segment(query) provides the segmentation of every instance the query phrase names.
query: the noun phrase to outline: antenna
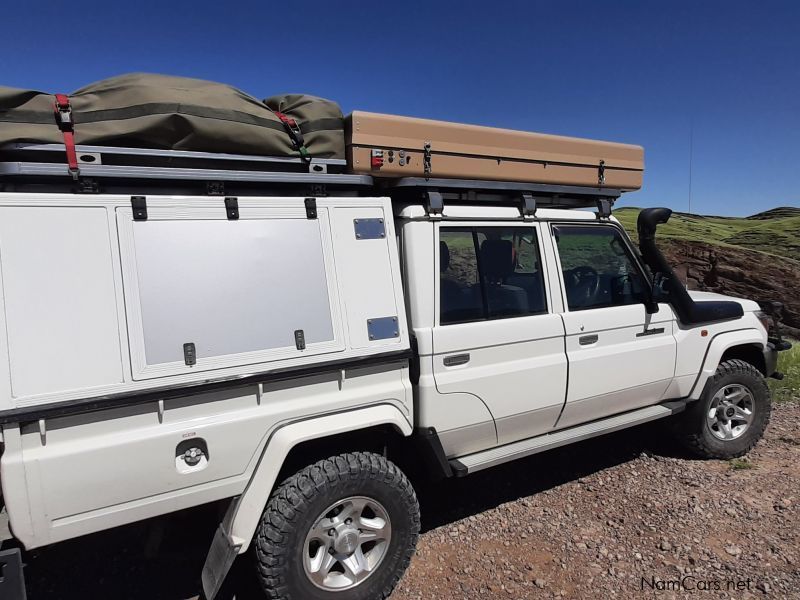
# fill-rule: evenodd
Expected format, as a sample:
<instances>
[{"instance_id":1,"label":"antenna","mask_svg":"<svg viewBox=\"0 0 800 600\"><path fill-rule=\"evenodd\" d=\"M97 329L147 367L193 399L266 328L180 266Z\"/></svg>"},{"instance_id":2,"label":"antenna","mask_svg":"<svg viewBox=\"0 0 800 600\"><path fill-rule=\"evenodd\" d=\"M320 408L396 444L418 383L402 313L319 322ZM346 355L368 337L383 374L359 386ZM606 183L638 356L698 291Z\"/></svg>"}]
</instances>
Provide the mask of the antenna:
<instances>
[{"instance_id":1,"label":"antenna","mask_svg":"<svg viewBox=\"0 0 800 600\"><path fill-rule=\"evenodd\" d=\"M690 117L689 140L689 147L688 192L688 212L692 214L692 194L693 148L693 117Z\"/></svg>"}]
</instances>

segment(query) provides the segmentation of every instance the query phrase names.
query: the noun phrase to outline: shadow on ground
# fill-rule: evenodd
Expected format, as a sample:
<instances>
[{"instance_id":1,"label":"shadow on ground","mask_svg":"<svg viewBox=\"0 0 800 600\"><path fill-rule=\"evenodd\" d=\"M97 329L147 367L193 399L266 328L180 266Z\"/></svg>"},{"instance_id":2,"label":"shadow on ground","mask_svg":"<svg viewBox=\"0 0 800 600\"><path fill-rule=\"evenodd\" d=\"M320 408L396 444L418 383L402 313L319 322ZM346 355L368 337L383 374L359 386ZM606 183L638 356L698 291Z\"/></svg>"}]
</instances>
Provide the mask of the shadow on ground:
<instances>
[{"instance_id":1,"label":"shadow on ground","mask_svg":"<svg viewBox=\"0 0 800 600\"><path fill-rule=\"evenodd\" d=\"M26 555L25 571L29 600L186 600L200 595L200 572L219 517L219 506L205 506L176 514L61 543ZM463 478L417 485L423 520L423 531L427 531L514 500L539 493L562 484L630 460L644 451L670 455L671 449L654 443L660 436L653 430L661 424L650 424L523 459ZM247 554L237 559L222 596L224 600L254 600L261 597L253 572L251 555Z\"/></svg>"}]
</instances>

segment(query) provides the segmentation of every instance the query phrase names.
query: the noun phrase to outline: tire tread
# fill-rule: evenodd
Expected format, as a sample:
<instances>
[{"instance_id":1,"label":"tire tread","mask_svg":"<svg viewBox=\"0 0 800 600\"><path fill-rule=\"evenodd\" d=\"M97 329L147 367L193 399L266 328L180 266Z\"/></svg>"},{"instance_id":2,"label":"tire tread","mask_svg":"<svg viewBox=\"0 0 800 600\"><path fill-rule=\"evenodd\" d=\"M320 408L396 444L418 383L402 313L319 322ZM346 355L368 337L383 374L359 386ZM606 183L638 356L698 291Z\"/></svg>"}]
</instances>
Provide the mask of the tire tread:
<instances>
[{"instance_id":1,"label":"tire tread","mask_svg":"<svg viewBox=\"0 0 800 600\"><path fill-rule=\"evenodd\" d=\"M734 453L723 453L708 444L703 429L705 425L704 417L700 427L694 427L683 436L683 443L689 451L698 456L707 458L726 459L739 457L749 452L761 438L770 420L771 410L770 404L767 403L765 416L756 435L751 435L751 442L743 449ZM761 373L755 366L741 359L731 359L720 363L715 373L707 383L701 399L685 413L687 417L691 418L700 406L705 404L704 400L707 393L722 378L729 375L743 375L752 377L764 389L769 397L769 389Z\"/></svg>"},{"instance_id":2,"label":"tire tread","mask_svg":"<svg viewBox=\"0 0 800 600\"><path fill-rule=\"evenodd\" d=\"M408 566L413 555L419 535L420 521L419 509L415 493L408 479L394 464L381 455L369 452L350 452L321 460L305 468L283 481L273 493L264 511L254 544L257 568L266 597L272 600L300 600L291 596L284 574L291 549L282 543L293 529L297 520L314 497L330 485L345 481L366 478L380 481L396 489L405 503L413 524L411 541L389 582L381 592L379 598L385 600L390 595Z\"/></svg>"}]
</instances>

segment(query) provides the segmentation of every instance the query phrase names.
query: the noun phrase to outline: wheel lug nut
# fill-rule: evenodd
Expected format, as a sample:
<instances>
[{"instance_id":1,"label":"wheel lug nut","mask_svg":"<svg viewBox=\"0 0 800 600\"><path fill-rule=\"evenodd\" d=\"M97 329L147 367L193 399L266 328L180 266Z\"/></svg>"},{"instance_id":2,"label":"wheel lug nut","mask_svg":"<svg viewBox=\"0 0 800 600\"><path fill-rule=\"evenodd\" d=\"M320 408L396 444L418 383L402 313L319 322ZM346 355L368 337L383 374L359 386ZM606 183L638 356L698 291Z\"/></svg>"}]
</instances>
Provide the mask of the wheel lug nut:
<instances>
[{"instance_id":1,"label":"wheel lug nut","mask_svg":"<svg viewBox=\"0 0 800 600\"><path fill-rule=\"evenodd\" d=\"M335 531L334 529L330 529L328 532L328 535L332 537L335 535Z\"/></svg>"},{"instance_id":2,"label":"wheel lug nut","mask_svg":"<svg viewBox=\"0 0 800 600\"><path fill-rule=\"evenodd\" d=\"M347 520L346 518L345 524L349 525L352 524L352 520L353 519L349 518Z\"/></svg>"}]
</instances>

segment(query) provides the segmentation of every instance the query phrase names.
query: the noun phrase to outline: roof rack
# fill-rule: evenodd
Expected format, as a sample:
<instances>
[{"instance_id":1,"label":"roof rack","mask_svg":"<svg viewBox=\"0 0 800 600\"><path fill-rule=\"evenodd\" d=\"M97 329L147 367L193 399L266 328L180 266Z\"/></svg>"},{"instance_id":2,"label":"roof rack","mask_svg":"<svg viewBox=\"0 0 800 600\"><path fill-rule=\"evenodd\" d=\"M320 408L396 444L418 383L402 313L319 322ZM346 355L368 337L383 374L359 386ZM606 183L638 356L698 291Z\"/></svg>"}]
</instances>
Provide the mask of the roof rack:
<instances>
[{"instance_id":1,"label":"roof rack","mask_svg":"<svg viewBox=\"0 0 800 600\"><path fill-rule=\"evenodd\" d=\"M533 215L537 207L582 208L598 207L604 217L621 194L621 190L601 187L589 187L481 180L402 178L394 180L381 180L376 183L394 198L412 201L424 201L430 213L438 213L442 211L444 201L460 203L497 204L521 203L521 209L524 215Z\"/></svg>"},{"instance_id":2,"label":"roof rack","mask_svg":"<svg viewBox=\"0 0 800 600\"><path fill-rule=\"evenodd\" d=\"M622 192L616 189L481 180L406 178L388 179L348 173L346 160L245 155L177 150L78 145L76 149L80 177L74 182L65 160L65 146L61 144L33 144L17 143L0 147L0 189L7 191L63 191L89 193L140 193L144 187L153 193L184 193L262 195L273 193L325 195L329 193L362 195L380 193L402 201L425 202L431 212L440 212L444 201L495 204L521 203L524 214L533 214L538 206L585 208L606 204L609 208Z\"/></svg>"},{"instance_id":3,"label":"roof rack","mask_svg":"<svg viewBox=\"0 0 800 600\"><path fill-rule=\"evenodd\" d=\"M371 186L373 179L369 176L346 174L347 161L336 159L273 157L172 150L78 145L76 149L81 180L108 183L121 180L138 180L184 182L227 182L236 183L328 185L358 187ZM65 150L64 144L12 144L0 148L0 176L30 180L34 178L64 178L70 175L64 158ZM85 186L82 191L99 191L99 185Z\"/></svg>"}]
</instances>

